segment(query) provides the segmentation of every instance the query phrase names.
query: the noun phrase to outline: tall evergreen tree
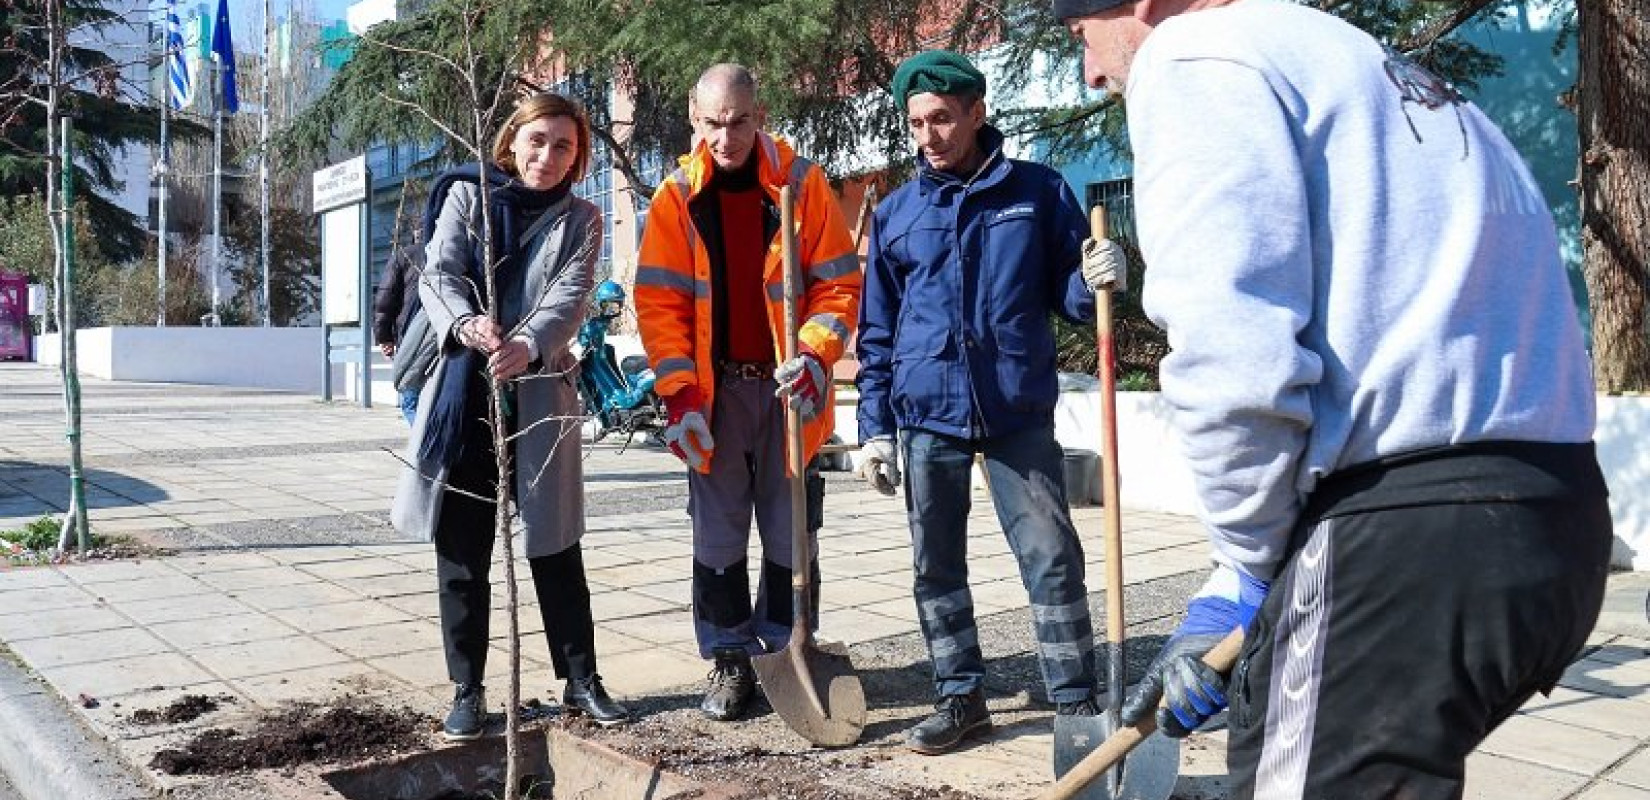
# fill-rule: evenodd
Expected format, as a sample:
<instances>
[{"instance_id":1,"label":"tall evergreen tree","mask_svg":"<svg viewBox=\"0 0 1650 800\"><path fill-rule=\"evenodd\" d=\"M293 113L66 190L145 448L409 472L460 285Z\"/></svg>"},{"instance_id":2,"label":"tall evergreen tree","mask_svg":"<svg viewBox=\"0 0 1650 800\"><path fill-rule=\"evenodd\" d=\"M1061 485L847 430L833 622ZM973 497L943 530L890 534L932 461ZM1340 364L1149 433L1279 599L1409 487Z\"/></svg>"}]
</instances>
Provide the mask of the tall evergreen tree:
<instances>
[{"instance_id":1,"label":"tall evergreen tree","mask_svg":"<svg viewBox=\"0 0 1650 800\"><path fill-rule=\"evenodd\" d=\"M493 0L486 13L510 20L514 35L484 46L501 48L494 59L525 41L541 43L536 70L523 70L522 87L555 84L581 95L620 169L644 195L653 189L639 165L686 148L685 97L699 71L716 61L737 61L755 68L775 123L834 174L849 175L892 164L896 174L911 162L904 124L885 89L899 60L920 49L936 46L971 52L989 49L1003 78L992 96L1031 98L1027 103L993 105L992 114L1005 132L1037 138L1039 157L1059 164L1089 157L1099 148L1126 157L1121 104L1075 91L1080 51L1050 16L1048 0L714 0ZM1580 171L1586 271L1594 314L1594 340L1602 390L1650 389L1650 278L1650 239L1631 233L1645 230L1641 203L1650 168L1642 159L1643 123L1643 58L1633 59L1632 43L1643 39L1646 0L1602 0L1582 14L1580 103L1584 158ZM377 26L315 107L298 119L285 141L294 151L320 155L333 145L358 148L373 141L442 135L418 110L459 125L452 91L438 78L439 68L413 53L458 40L458 17L441 9L458 0L440 0L420 18ZM1497 20L1516 4L1501 0L1297 0L1348 20L1464 90L1504 68L1500 58L1455 35L1465 25ZM1527 4L1574 16L1576 0L1526 0ZM634 108L610 108L615 84L634 99Z\"/></svg>"},{"instance_id":2,"label":"tall evergreen tree","mask_svg":"<svg viewBox=\"0 0 1650 800\"><path fill-rule=\"evenodd\" d=\"M75 118L76 184L82 188L89 219L111 258L123 261L141 256L147 234L138 218L109 199L122 188L113 170L122 147L158 140L158 109L148 107L145 89L122 84L121 70L127 66L95 46L114 25L142 24L142 20L126 20L106 7L104 0L50 0L61 4L71 44L63 49L64 81L62 103ZM49 44L45 27L46 0L0 0L0 198L45 194L47 142L45 101ZM179 135L198 135L198 126L182 125L173 128Z\"/></svg>"}]
</instances>

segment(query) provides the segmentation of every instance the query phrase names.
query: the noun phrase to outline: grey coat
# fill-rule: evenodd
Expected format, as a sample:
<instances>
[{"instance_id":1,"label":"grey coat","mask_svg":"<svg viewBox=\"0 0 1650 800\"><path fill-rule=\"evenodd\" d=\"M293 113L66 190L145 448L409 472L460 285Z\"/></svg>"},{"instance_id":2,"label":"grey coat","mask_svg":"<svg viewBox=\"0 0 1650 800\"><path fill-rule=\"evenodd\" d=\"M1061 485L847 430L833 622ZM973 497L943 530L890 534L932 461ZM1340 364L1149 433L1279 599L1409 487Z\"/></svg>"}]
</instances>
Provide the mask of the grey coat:
<instances>
[{"instance_id":1,"label":"grey coat","mask_svg":"<svg viewBox=\"0 0 1650 800\"><path fill-rule=\"evenodd\" d=\"M581 453L582 408L577 391L577 360L568 349L584 316L601 247L601 212L590 202L570 196L550 208L533 229L524 276L522 333L535 343L539 358L517 382L517 422L524 433L516 440L515 487L519 513L518 530L525 530L525 554L530 558L560 553L579 541L585 529ZM481 227L478 186L461 181L452 186L426 249L426 266L418 291L443 355L461 347L454 334L454 322L465 315L478 313L464 277ZM439 517L447 469L432 462L418 463L419 446L449 359L439 357L422 390L405 458L418 467L404 469L392 507L391 522L403 535L432 540Z\"/></svg>"}]
</instances>

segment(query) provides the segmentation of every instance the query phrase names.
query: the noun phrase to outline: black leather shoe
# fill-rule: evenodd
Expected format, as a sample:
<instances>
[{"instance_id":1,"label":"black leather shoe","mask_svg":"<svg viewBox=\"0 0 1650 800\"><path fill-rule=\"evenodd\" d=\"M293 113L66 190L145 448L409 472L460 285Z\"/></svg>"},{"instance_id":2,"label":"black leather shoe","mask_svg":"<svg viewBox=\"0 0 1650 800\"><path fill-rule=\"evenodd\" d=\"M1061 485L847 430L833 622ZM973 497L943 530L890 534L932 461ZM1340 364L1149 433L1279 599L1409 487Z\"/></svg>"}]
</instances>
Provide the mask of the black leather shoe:
<instances>
[{"instance_id":1,"label":"black leather shoe","mask_svg":"<svg viewBox=\"0 0 1650 800\"><path fill-rule=\"evenodd\" d=\"M727 721L736 719L743 715L754 693L756 678L748 653L742 648L718 648L713 650L714 666L708 677L707 690L700 707L709 718L719 721Z\"/></svg>"},{"instance_id":2,"label":"black leather shoe","mask_svg":"<svg viewBox=\"0 0 1650 800\"><path fill-rule=\"evenodd\" d=\"M629 721L630 717L628 708L611 698L603 686L599 675L593 675L587 678L574 678L567 681L562 700L564 706L570 710L575 710L589 717L592 722L603 727L609 727L619 725Z\"/></svg>"},{"instance_id":3,"label":"black leather shoe","mask_svg":"<svg viewBox=\"0 0 1650 800\"><path fill-rule=\"evenodd\" d=\"M457 684L452 708L444 723L443 736L447 741L467 741L479 738L483 732L485 717L484 687L480 684Z\"/></svg>"},{"instance_id":4,"label":"black leather shoe","mask_svg":"<svg viewBox=\"0 0 1650 800\"><path fill-rule=\"evenodd\" d=\"M990 716L981 689L968 694L946 696L936 703L936 712L907 731L907 746L913 751L927 755L936 755L951 751L967 738L983 734L991 728Z\"/></svg>"}]
</instances>

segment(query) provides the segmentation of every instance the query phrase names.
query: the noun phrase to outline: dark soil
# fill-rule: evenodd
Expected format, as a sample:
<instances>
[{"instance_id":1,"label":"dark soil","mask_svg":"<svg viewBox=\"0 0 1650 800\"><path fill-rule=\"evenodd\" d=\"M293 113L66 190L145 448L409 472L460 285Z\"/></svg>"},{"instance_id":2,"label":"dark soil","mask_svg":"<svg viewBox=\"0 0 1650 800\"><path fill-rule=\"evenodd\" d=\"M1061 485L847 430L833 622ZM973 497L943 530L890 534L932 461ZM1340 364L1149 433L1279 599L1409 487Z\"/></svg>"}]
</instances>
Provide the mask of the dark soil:
<instances>
[{"instance_id":1,"label":"dark soil","mask_svg":"<svg viewBox=\"0 0 1650 800\"><path fill-rule=\"evenodd\" d=\"M130 714L129 719L133 724L144 725L177 724L189 722L218 709L221 702L236 702L232 696L222 695L215 698L202 695L185 695L163 708L155 709L139 709Z\"/></svg>"},{"instance_id":2,"label":"dark soil","mask_svg":"<svg viewBox=\"0 0 1650 800\"><path fill-rule=\"evenodd\" d=\"M698 711L680 711L654 716L609 733L579 719L560 723L587 738L595 738L663 771L735 791L731 800L766 800L773 797L788 800L986 800L979 796L948 786L910 786L905 777L889 769L887 748L829 751L801 748L785 751L785 743L775 747L708 736L692 722Z\"/></svg>"},{"instance_id":3,"label":"dark soil","mask_svg":"<svg viewBox=\"0 0 1650 800\"><path fill-rule=\"evenodd\" d=\"M149 766L168 775L201 774L223 774L242 770L281 767L320 762L347 762L394 755L426 747L435 719L407 708L396 709L368 706L325 707L307 703L291 705L259 717L247 734L224 728L203 731L180 748L159 751Z\"/></svg>"}]
</instances>

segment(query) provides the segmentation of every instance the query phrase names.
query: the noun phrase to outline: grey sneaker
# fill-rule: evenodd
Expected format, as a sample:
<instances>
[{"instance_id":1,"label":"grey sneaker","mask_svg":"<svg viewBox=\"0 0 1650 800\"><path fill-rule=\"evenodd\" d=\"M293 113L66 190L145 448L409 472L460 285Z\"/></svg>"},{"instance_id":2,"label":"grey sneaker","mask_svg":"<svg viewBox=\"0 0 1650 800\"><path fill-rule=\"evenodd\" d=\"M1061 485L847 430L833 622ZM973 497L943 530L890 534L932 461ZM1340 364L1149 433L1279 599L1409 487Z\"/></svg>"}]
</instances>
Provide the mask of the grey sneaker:
<instances>
[{"instance_id":1,"label":"grey sneaker","mask_svg":"<svg viewBox=\"0 0 1650 800\"><path fill-rule=\"evenodd\" d=\"M1099 716L1101 712L1092 696L1076 702L1057 704L1056 715L1061 716Z\"/></svg>"},{"instance_id":2,"label":"grey sneaker","mask_svg":"<svg viewBox=\"0 0 1650 800\"><path fill-rule=\"evenodd\" d=\"M756 679L749 655L743 648L718 648L713 650L714 666L708 677L707 690L700 707L709 718L719 721L730 721L742 716L754 694Z\"/></svg>"},{"instance_id":3,"label":"grey sneaker","mask_svg":"<svg viewBox=\"0 0 1650 800\"><path fill-rule=\"evenodd\" d=\"M981 690L977 689L969 694L944 696L936 705L936 712L907 731L907 746L913 751L927 755L936 755L951 751L967 738L985 733L991 728L990 716Z\"/></svg>"},{"instance_id":4,"label":"grey sneaker","mask_svg":"<svg viewBox=\"0 0 1650 800\"><path fill-rule=\"evenodd\" d=\"M443 736L447 741L467 741L479 738L483 733L485 713L484 687L480 684L457 684L452 708L444 723Z\"/></svg>"}]
</instances>

